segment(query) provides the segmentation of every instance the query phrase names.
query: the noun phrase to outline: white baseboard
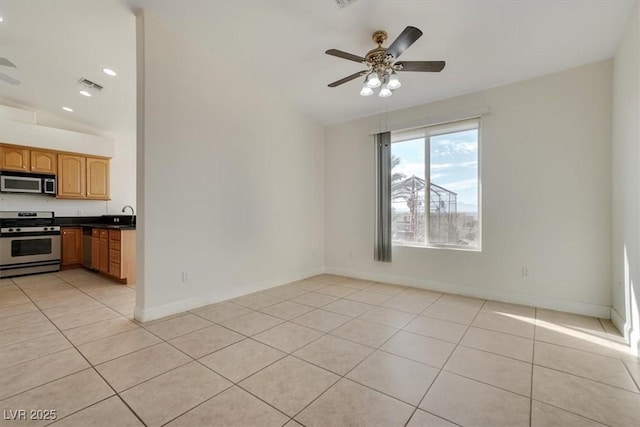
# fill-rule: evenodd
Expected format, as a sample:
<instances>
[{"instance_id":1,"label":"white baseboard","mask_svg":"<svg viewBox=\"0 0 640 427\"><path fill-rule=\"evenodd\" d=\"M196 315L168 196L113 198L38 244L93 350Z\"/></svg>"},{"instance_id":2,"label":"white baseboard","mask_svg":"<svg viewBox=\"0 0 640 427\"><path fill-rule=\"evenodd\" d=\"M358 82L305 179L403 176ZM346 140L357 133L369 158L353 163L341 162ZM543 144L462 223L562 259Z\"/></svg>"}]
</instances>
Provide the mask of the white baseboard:
<instances>
[{"instance_id":1,"label":"white baseboard","mask_svg":"<svg viewBox=\"0 0 640 427\"><path fill-rule=\"evenodd\" d=\"M154 307L143 308L136 305L134 312L134 318L141 322L147 322L201 307L256 292L282 285L308 277L324 273L324 268L319 267L303 273L281 277L267 281L252 283L237 287L215 292L210 294L182 300Z\"/></svg>"},{"instance_id":2,"label":"white baseboard","mask_svg":"<svg viewBox=\"0 0 640 427\"><path fill-rule=\"evenodd\" d=\"M370 280L415 287L467 296L530 306L608 319L611 315L610 306L562 300L532 295L480 288L475 288L459 285L442 283L406 277L372 273L329 267L325 267L325 273L347 276L366 280Z\"/></svg>"},{"instance_id":3,"label":"white baseboard","mask_svg":"<svg viewBox=\"0 0 640 427\"><path fill-rule=\"evenodd\" d=\"M278 286L308 277L324 273L340 275L356 278L403 285L473 297L543 308L607 319L611 318L615 326L623 333L625 337L629 337L629 332L623 319L615 310L608 306L548 298L539 296L457 285L399 276L380 274L330 267L318 267L307 272L266 281L253 283L189 299L182 300L160 306L145 308L136 306L134 310L135 319L142 322L154 320L175 314ZM636 346L640 349L640 339Z\"/></svg>"},{"instance_id":4,"label":"white baseboard","mask_svg":"<svg viewBox=\"0 0 640 427\"><path fill-rule=\"evenodd\" d=\"M626 340L628 340L630 336L630 326L618 312L615 308L611 307L611 320L614 325Z\"/></svg>"}]
</instances>

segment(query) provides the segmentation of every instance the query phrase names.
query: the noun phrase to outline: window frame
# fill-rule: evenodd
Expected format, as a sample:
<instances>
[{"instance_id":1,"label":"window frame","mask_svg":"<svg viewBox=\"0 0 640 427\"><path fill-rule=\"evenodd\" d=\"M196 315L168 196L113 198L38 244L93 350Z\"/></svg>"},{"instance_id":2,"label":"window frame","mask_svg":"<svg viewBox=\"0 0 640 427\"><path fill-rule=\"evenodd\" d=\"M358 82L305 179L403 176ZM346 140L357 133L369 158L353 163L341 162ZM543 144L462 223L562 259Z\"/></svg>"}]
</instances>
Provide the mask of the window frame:
<instances>
[{"instance_id":1,"label":"window frame","mask_svg":"<svg viewBox=\"0 0 640 427\"><path fill-rule=\"evenodd\" d=\"M425 191L425 235L426 243L391 240L391 246L426 249L442 249L458 251L475 252L482 252L482 153L482 136L483 130L482 119L482 115L474 116L406 129L401 130L391 131L391 146L395 143L419 138L421 136L394 138L394 134L398 135L416 133L421 132L424 139ZM463 130L456 130L433 135L430 134L429 129L441 127L445 128L456 123L462 124L471 121L477 122L477 186L478 210L477 214L478 228L478 242L476 246L469 246L453 244L433 243L429 241L431 221L430 205L431 199L430 189L431 183L431 137L465 131Z\"/></svg>"}]
</instances>

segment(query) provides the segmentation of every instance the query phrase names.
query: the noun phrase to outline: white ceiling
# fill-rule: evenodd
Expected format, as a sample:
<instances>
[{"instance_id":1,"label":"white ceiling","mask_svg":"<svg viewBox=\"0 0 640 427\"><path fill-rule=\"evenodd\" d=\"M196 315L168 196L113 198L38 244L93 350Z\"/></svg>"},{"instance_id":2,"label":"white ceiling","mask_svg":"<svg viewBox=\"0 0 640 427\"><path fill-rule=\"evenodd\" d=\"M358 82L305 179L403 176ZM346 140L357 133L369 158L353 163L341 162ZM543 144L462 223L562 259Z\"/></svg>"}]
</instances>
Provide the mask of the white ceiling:
<instances>
[{"instance_id":1,"label":"white ceiling","mask_svg":"<svg viewBox=\"0 0 640 427\"><path fill-rule=\"evenodd\" d=\"M50 0L20 1L0 0L0 15L6 19L0 26L0 56L9 58L19 66L18 70L3 71L23 81L22 85L13 87L0 82L0 97L57 114L63 104L75 108L73 119L111 133L135 128L135 20L127 5L145 8L216 55L236 65L241 72L263 84L272 86L300 110L323 125L433 101L551 73L613 56L636 0L571 1L375 1L361 0L341 10L333 0L283 1L191 1L157 0L92 1ZM371 40L372 31L383 29L389 33L388 45L408 24L420 28L425 35L401 56L405 60L444 60L448 63L442 73L401 73L402 86L391 98L359 97L359 81L355 80L336 88L327 88L328 83L363 69L360 64L325 55L324 50L335 48L362 56L375 45ZM105 91L97 97L85 100L77 94L76 81L81 76L105 85ZM119 72L118 78L110 79L99 70L108 65Z\"/></svg>"}]
</instances>

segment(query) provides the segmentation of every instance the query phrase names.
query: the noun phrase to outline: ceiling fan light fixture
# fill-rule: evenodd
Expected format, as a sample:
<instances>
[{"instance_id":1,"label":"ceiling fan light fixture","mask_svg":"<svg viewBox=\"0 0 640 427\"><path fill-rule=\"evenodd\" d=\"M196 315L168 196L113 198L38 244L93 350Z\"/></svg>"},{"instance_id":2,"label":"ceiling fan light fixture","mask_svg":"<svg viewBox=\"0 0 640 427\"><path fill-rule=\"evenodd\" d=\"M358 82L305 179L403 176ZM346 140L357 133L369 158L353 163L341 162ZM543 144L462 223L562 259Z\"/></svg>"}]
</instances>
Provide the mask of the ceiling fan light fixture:
<instances>
[{"instance_id":1,"label":"ceiling fan light fixture","mask_svg":"<svg viewBox=\"0 0 640 427\"><path fill-rule=\"evenodd\" d=\"M387 87L392 90L393 90L397 89L401 87L401 84L395 72L396 71L394 71L389 78L389 80L387 84Z\"/></svg>"},{"instance_id":2,"label":"ceiling fan light fixture","mask_svg":"<svg viewBox=\"0 0 640 427\"><path fill-rule=\"evenodd\" d=\"M371 88L367 86L366 82L362 84L362 87L360 93L361 96L370 96L375 92Z\"/></svg>"},{"instance_id":3,"label":"ceiling fan light fixture","mask_svg":"<svg viewBox=\"0 0 640 427\"><path fill-rule=\"evenodd\" d=\"M388 97L392 95L392 91L388 88L388 84L386 83L384 84L383 84L378 95L380 97Z\"/></svg>"},{"instance_id":4,"label":"ceiling fan light fixture","mask_svg":"<svg viewBox=\"0 0 640 427\"><path fill-rule=\"evenodd\" d=\"M367 82L366 83L369 88L375 88L379 87L382 83L376 72L371 72L367 78Z\"/></svg>"}]
</instances>

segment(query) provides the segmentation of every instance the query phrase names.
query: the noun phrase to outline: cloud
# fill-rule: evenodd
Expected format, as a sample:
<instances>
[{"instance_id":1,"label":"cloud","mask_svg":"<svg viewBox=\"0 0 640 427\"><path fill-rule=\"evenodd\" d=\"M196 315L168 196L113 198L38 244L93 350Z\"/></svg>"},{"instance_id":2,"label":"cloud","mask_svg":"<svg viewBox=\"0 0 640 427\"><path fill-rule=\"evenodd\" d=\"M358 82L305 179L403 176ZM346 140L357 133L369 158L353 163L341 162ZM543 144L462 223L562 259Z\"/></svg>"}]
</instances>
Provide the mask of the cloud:
<instances>
[{"instance_id":1,"label":"cloud","mask_svg":"<svg viewBox=\"0 0 640 427\"><path fill-rule=\"evenodd\" d=\"M468 162L452 163L432 163L431 165L431 169L440 170L440 169L459 168L464 168L473 167L477 166L478 162L476 161L466 161Z\"/></svg>"},{"instance_id":2,"label":"cloud","mask_svg":"<svg viewBox=\"0 0 640 427\"><path fill-rule=\"evenodd\" d=\"M425 166L424 162L417 162L413 163L401 163L392 170L392 173L401 173L409 177L413 175L420 177L424 177L425 173Z\"/></svg>"},{"instance_id":3,"label":"cloud","mask_svg":"<svg viewBox=\"0 0 640 427\"><path fill-rule=\"evenodd\" d=\"M472 189L477 188L478 184L477 179L473 178L475 179L470 179L458 181L448 183L438 184L452 191L458 191L466 189Z\"/></svg>"},{"instance_id":4,"label":"cloud","mask_svg":"<svg viewBox=\"0 0 640 427\"><path fill-rule=\"evenodd\" d=\"M431 169L437 169L435 170L442 169L447 169L456 166L456 164L452 163L442 163L438 164L431 164Z\"/></svg>"}]
</instances>

